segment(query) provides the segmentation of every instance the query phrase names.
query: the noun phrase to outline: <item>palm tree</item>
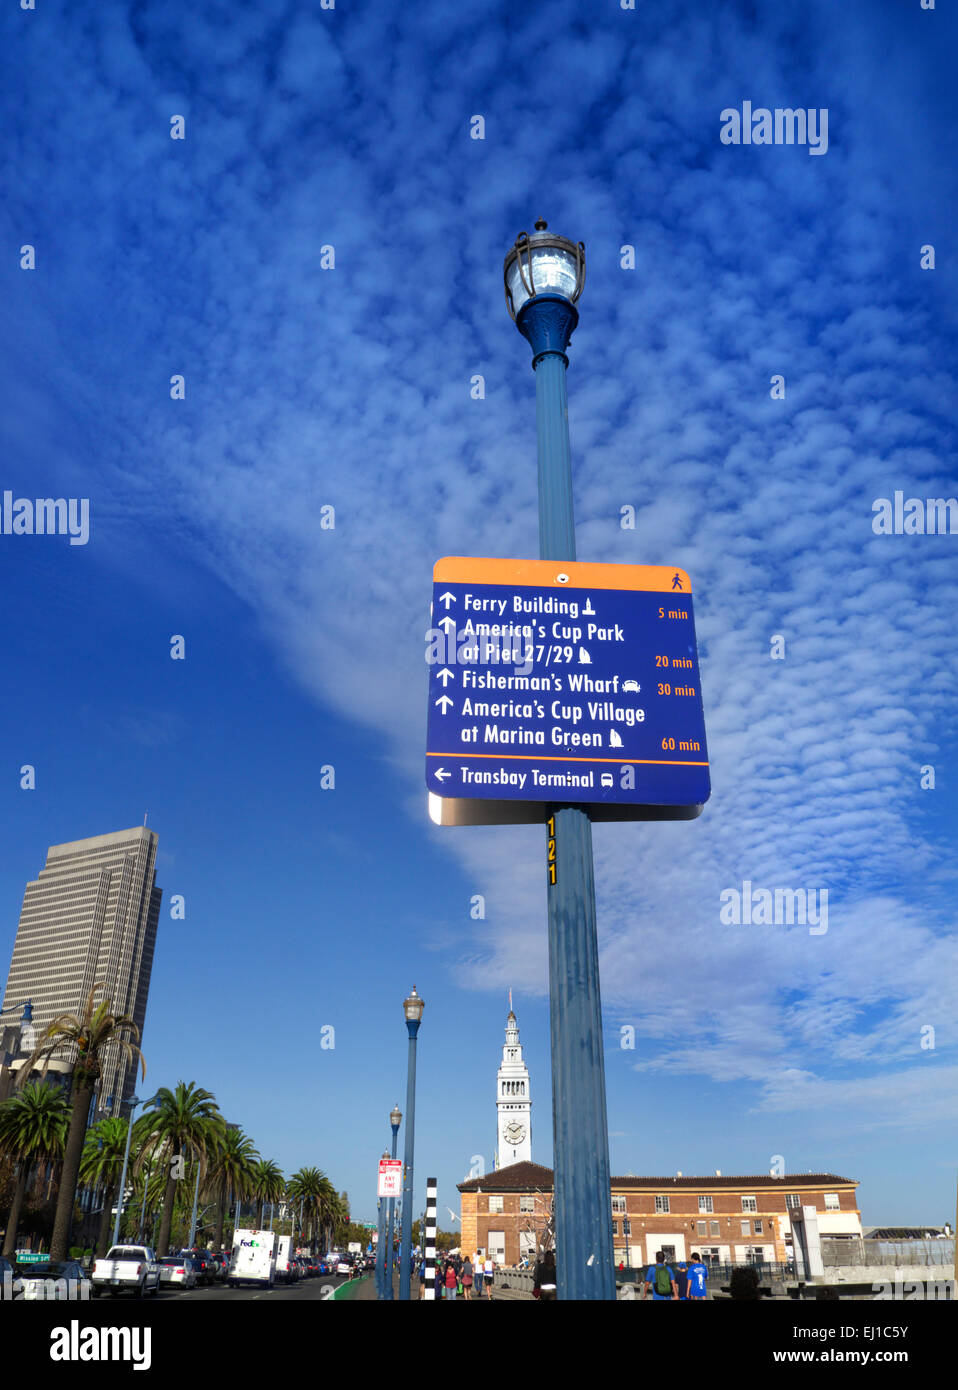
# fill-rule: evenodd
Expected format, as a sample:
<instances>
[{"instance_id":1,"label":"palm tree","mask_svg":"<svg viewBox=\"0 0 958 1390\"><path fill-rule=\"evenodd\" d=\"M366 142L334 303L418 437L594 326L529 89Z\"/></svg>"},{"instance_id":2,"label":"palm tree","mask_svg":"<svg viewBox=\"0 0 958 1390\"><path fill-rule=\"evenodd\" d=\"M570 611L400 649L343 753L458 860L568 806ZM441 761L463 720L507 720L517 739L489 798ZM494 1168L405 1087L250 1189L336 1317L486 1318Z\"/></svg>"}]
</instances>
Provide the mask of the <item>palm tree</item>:
<instances>
[{"instance_id":1,"label":"palm tree","mask_svg":"<svg viewBox=\"0 0 958 1390\"><path fill-rule=\"evenodd\" d=\"M64 1051L75 1052L71 1076L71 1110L56 1208L50 1255L52 1261L63 1261L67 1255L73 1220L79 1170L87 1127L91 1098L101 1074L107 1051L117 1049L136 1068L138 1062L145 1077L146 1065L139 1047L139 1031L132 1017L112 1014L109 999L94 1006L94 998L104 987L102 983L91 988L81 1015L65 1013L53 1019L44 1032L34 1052L21 1069L18 1085L22 1085L42 1059L41 1078L45 1076L55 1055ZM131 1033L136 1042L130 1042L125 1033Z\"/></svg>"},{"instance_id":2,"label":"palm tree","mask_svg":"<svg viewBox=\"0 0 958 1390\"><path fill-rule=\"evenodd\" d=\"M118 1196L118 1186L126 1150L127 1122L120 1116L105 1118L88 1131L79 1169L80 1179L92 1186L100 1186L103 1191L103 1207L95 1251L96 1256L104 1255L108 1247L113 1203Z\"/></svg>"},{"instance_id":3,"label":"palm tree","mask_svg":"<svg viewBox=\"0 0 958 1390\"><path fill-rule=\"evenodd\" d=\"M274 1161L260 1159L253 1164L252 1193L261 1204L260 1227L264 1224L265 1203L274 1204L285 1191L285 1180L282 1172Z\"/></svg>"},{"instance_id":4,"label":"palm tree","mask_svg":"<svg viewBox=\"0 0 958 1390\"><path fill-rule=\"evenodd\" d=\"M180 1172L176 1161L188 1158L200 1161L200 1182L206 1172L209 1156L215 1153L217 1142L221 1142L225 1131L225 1123L217 1107L214 1095L192 1082L178 1082L176 1089L160 1088L154 1107L141 1118L143 1145L135 1166L140 1170L147 1160L159 1159L161 1165L170 1165L165 1184L163 1209L156 1253L161 1256L167 1254L178 1178L185 1176L185 1161Z\"/></svg>"},{"instance_id":5,"label":"palm tree","mask_svg":"<svg viewBox=\"0 0 958 1390\"><path fill-rule=\"evenodd\" d=\"M27 1083L19 1094L0 1105L0 1151L16 1163L16 1185L7 1223L2 1255L9 1258L16 1249L17 1227L31 1169L38 1162L59 1158L65 1144L70 1111L61 1088L42 1083Z\"/></svg>"},{"instance_id":6,"label":"palm tree","mask_svg":"<svg viewBox=\"0 0 958 1390\"><path fill-rule=\"evenodd\" d=\"M238 1127L227 1128L215 1146L210 1161L209 1179L210 1183L210 1194L217 1203L217 1221L213 1245L218 1249L222 1247L227 1201L231 1194L242 1198L252 1194L254 1166L260 1157L251 1138L243 1133Z\"/></svg>"},{"instance_id":7,"label":"palm tree","mask_svg":"<svg viewBox=\"0 0 958 1390\"><path fill-rule=\"evenodd\" d=\"M304 1217L306 1221L311 1252L315 1253L316 1236L326 1231L326 1244L329 1245L329 1233L341 1220L341 1202L330 1181L322 1171L314 1167L304 1167L292 1176L289 1183L289 1191L292 1198L302 1203Z\"/></svg>"}]
</instances>

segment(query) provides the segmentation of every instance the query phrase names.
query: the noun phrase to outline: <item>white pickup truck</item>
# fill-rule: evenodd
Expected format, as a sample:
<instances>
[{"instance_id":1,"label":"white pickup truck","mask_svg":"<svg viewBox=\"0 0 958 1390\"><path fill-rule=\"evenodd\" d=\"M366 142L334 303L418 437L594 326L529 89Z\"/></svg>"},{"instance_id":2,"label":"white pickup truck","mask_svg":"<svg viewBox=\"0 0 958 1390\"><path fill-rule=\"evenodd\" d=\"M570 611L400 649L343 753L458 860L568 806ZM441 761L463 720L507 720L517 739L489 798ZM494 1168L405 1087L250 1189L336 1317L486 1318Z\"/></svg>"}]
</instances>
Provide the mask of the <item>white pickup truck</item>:
<instances>
[{"instance_id":1,"label":"white pickup truck","mask_svg":"<svg viewBox=\"0 0 958 1390\"><path fill-rule=\"evenodd\" d=\"M128 1290L142 1298L148 1293L157 1294L160 1282L160 1267L152 1248L144 1246L119 1245L111 1248L105 1257L96 1260L90 1276L93 1296L98 1297L101 1292L115 1293L122 1290Z\"/></svg>"}]
</instances>

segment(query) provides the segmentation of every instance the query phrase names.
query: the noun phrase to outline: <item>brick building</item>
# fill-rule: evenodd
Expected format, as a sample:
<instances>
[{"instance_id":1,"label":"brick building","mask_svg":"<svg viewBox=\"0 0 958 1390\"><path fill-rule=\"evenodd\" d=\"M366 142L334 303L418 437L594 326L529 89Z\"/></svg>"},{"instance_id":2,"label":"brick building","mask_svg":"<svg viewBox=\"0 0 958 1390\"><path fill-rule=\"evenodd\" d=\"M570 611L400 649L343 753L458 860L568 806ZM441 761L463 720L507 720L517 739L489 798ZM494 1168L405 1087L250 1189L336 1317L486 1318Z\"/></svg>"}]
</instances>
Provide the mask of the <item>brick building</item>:
<instances>
[{"instance_id":1,"label":"brick building","mask_svg":"<svg viewBox=\"0 0 958 1390\"><path fill-rule=\"evenodd\" d=\"M736 1263L791 1261L792 1257L791 1209L814 1207L820 1235L833 1238L862 1236L856 1181L827 1173L811 1174L724 1176L718 1171L711 1176L615 1177L610 1181L615 1259L633 1267L653 1262L657 1251L663 1250L669 1260L686 1260L697 1250L707 1262ZM489 1251L496 1262L514 1265L524 1252L532 1256L550 1217L553 1176L551 1168L524 1161L459 1184L463 1249Z\"/></svg>"}]
</instances>

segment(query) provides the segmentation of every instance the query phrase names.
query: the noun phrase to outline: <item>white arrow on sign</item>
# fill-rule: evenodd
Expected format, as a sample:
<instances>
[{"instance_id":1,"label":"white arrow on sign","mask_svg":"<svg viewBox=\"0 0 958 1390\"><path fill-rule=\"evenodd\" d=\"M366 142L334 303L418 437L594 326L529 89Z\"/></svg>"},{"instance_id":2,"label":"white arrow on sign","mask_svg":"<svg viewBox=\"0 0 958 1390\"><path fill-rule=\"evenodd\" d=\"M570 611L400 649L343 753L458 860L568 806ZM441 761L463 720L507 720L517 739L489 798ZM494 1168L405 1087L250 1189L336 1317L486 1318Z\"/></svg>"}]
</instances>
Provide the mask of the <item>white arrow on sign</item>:
<instances>
[{"instance_id":1,"label":"white arrow on sign","mask_svg":"<svg viewBox=\"0 0 958 1390\"><path fill-rule=\"evenodd\" d=\"M443 694L440 698L435 701L435 705L441 707L443 714L447 713L448 706L450 706L454 703L448 695Z\"/></svg>"},{"instance_id":2,"label":"white arrow on sign","mask_svg":"<svg viewBox=\"0 0 958 1390\"><path fill-rule=\"evenodd\" d=\"M443 682L444 688L447 686L449 680L454 679L453 673L450 672L447 668L443 668L437 675L437 679Z\"/></svg>"},{"instance_id":3,"label":"white arrow on sign","mask_svg":"<svg viewBox=\"0 0 958 1390\"><path fill-rule=\"evenodd\" d=\"M454 631L456 625L454 620L448 615L439 620L438 626L451 625Z\"/></svg>"},{"instance_id":4,"label":"white arrow on sign","mask_svg":"<svg viewBox=\"0 0 958 1390\"><path fill-rule=\"evenodd\" d=\"M448 612L450 602L454 602L457 601L457 597L447 590L446 592L441 595L439 601L445 604Z\"/></svg>"},{"instance_id":5,"label":"white arrow on sign","mask_svg":"<svg viewBox=\"0 0 958 1390\"><path fill-rule=\"evenodd\" d=\"M436 778L441 781L448 778L452 775L444 770L443 768L438 768L435 773Z\"/></svg>"}]
</instances>

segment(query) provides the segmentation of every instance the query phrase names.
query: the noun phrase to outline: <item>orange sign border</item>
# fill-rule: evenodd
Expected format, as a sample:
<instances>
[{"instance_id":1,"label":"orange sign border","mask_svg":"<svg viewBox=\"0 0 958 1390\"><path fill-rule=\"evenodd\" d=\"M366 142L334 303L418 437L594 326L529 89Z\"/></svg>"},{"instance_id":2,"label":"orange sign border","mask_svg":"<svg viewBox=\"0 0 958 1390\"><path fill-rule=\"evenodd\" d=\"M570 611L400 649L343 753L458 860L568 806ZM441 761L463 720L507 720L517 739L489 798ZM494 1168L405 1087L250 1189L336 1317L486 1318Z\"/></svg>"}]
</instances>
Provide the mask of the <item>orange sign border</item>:
<instances>
[{"instance_id":1,"label":"orange sign border","mask_svg":"<svg viewBox=\"0 0 958 1390\"><path fill-rule=\"evenodd\" d=\"M436 561L433 572L433 583L460 583L534 586L557 590L602 589L644 591L691 596L692 588L690 576L682 567L525 559L447 556ZM672 584L676 573L682 582L682 589L673 589ZM568 583L559 583L558 574L568 575Z\"/></svg>"}]
</instances>

